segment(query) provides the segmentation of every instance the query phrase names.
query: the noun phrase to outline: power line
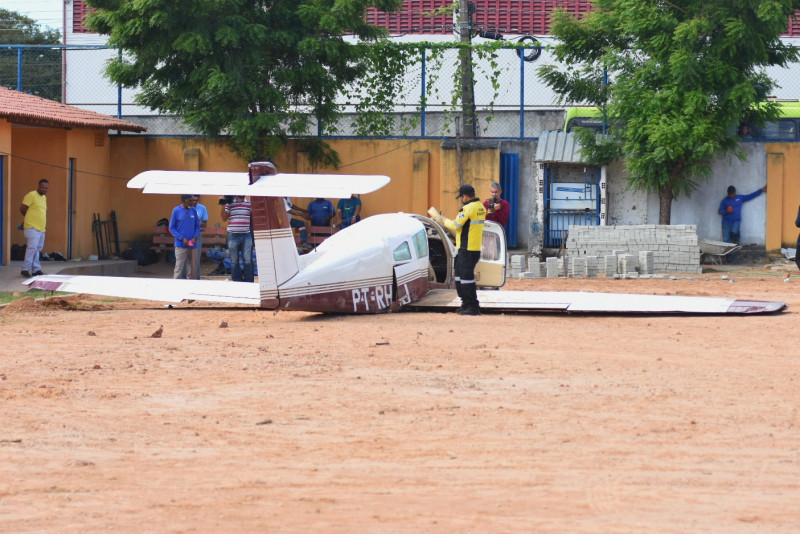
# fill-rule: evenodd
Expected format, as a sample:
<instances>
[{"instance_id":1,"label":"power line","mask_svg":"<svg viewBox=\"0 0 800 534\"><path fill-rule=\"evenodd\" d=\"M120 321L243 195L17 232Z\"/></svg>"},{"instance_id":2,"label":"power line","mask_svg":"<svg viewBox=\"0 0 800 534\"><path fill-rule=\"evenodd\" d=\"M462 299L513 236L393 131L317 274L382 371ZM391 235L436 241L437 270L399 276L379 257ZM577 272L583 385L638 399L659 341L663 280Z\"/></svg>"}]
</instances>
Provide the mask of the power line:
<instances>
[{"instance_id":1,"label":"power line","mask_svg":"<svg viewBox=\"0 0 800 534\"><path fill-rule=\"evenodd\" d=\"M58 170L69 171L69 167L53 164L30 158L3 151L0 151L0 155L8 156L32 163L38 164L44 166L53 168ZM77 169L74 169L75 172L91 176L125 180L129 180L129 178L122 177L103 173L99 173Z\"/></svg>"}]
</instances>

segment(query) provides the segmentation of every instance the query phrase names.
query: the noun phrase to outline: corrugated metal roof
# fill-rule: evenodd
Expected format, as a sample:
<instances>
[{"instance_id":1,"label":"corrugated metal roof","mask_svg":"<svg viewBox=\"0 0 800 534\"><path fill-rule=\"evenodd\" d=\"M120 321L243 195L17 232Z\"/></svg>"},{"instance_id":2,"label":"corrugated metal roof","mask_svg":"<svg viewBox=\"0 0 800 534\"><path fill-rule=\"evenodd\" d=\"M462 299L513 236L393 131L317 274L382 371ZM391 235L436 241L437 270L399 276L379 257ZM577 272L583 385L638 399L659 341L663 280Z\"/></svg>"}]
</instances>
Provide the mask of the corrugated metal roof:
<instances>
[{"instance_id":1,"label":"corrugated metal roof","mask_svg":"<svg viewBox=\"0 0 800 534\"><path fill-rule=\"evenodd\" d=\"M545 131L540 134L536 152L535 160L538 162L549 162L572 163L580 164L584 163L580 153L580 146L573 134L556 130L554 131Z\"/></svg>"},{"instance_id":2,"label":"corrugated metal roof","mask_svg":"<svg viewBox=\"0 0 800 534\"><path fill-rule=\"evenodd\" d=\"M13 123L34 126L59 128L109 129L136 132L146 131L146 127L135 124L125 120L49 100L36 96L0 87L0 118L4 118Z\"/></svg>"}]
</instances>

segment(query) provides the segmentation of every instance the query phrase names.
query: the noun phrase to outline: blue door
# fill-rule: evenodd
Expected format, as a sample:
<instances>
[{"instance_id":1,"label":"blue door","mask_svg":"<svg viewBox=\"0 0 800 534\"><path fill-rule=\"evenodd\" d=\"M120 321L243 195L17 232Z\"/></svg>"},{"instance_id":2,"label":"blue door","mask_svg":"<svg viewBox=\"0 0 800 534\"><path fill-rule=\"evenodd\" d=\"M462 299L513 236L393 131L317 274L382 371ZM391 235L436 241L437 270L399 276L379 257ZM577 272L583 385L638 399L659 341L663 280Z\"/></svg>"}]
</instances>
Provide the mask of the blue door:
<instances>
[{"instance_id":1,"label":"blue door","mask_svg":"<svg viewBox=\"0 0 800 534\"><path fill-rule=\"evenodd\" d=\"M502 197L510 203L510 214L505 229L508 248L515 248L517 244L518 195L519 195L519 153L500 153L500 184L503 191Z\"/></svg>"}]
</instances>

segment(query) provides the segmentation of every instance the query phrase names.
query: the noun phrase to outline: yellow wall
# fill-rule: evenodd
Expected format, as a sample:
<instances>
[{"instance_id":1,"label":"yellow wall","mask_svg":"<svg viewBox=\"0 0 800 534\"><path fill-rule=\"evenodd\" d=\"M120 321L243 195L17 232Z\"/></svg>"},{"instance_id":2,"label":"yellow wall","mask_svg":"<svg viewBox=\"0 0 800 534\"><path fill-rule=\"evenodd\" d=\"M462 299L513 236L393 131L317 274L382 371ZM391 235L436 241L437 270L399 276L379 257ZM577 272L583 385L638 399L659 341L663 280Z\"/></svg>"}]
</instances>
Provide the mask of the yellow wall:
<instances>
[{"instance_id":1,"label":"yellow wall","mask_svg":"<svg viewBox=\"0 0 800 534\"><path fill-rule=\"evenodd\" d=\"M4 178L1 191L3 201L0 210L1 217L0 232L2 232L2 240L3 246L0 250L0 259L4 265L8 259L6 251L10 251L10 246L11 228L16 226L13 222L19 219L13 217L12 209L19 210L16 201L12 201L10 194L10 182L9 177L10 157L6 155L11 153L12 143L11 128L11 124L6 121L0 120L0 153L4 155L3 162L2 175Z\"/></svg>"},{"instance_id":2,"label":"yellow wall","mask_svg":"<svg viewBox=\"0 0 800 534\"><path fill-rule=\"evenodd\" d=\"M105 130L72 130L66 137L66 155L67 167L72 159L74 175L72 186L73 201L72 226L73 230L72 257L86 258L91 254L97 253L96 242L92 229L93 216L96 214L101 220L107 220L113 207L110 183L125 181L110 170L110 160L109 139ZM48 226L46 251L58 250L66 254L67 244L60 248L51 248L57 237L66 241L68 198L65 190L64 197L59 199L59 203L63 203L64 219L59 219L56 229L50 222L56 223L56 219L51 217L50 202L56 198L48 192ZM53 230L58 230L58 234L52 234Z\"/></svg>"},{"instance_id":3,"label":"yellow wall","mask_svg":"<svg viewBox=\"0 0 800 534\"><path fill-rule=\"evenodd\" d=\"M150 242L152 238L152 228L160 218L170 218L173 208L181 202L179 196L144 194L139 190L127 189L127 181L138 173L148 170L247 171L247 163L235 156L223 141L213 141L197 138L165 138L115 137L111 140L112 173L124 178L112 182L112 207L116 212L123 249L136 241ZM221 220L217 197L201 197L201 201L209 210L209 226L224 225Z\"/></svg>"},{"instance_id":4,"label":"yellow wall","mask_svg":"<svg viewBox=\"0 0 800 534\"><path fill-rule=\"evenodd\" d=\"M12 127L0 119L0 149L20 157L9 158L5 212L11 214L2 225L11 238L4 240L3 261L7 262L11 243L24 244L24 235L15 227L23 220L18 210L22 198L43 177L51 180L48 195L48 227L45 251L67 252L68 169L71 158L75 165L72 257L85 257L98 253L92 227L93 213L106 220L112 210L116 212L122 251L136 241L151 242L153 225L161 218L168 218L180 199L176 196L146 195L126 187L128 179L145 170L247 171L247 164L230 151L225 141L196 138L152 138L132 136L106 137L105 131ZM339 169L312 169L304 153L298 153L294 142L290 142L275 162L280 172L312 172L346 174L385 174L391 177L390 184L378 191L362 196L362 216L399 211L425 214L430 206L435 206L449 217L454 217L460 207L455 195L460 186L456 150L442 150L442 140L330 140L331 147L338 152L342 163ZM496 147L464 151L464 182L474 185L479 197L487 196L490 182L498 181L499 151ZM209 226L222 225L217 198L202 197L210 215ZM294 199L296 204L305 207L311 199Z\"/></svg>"},{"instance_id":5,"label":"yellow wall","mask_svg":"<svg viewBox=\"0 0 800 534\"><path fill-rule=\"evenodd\" d=\"M800 144L794 143L770 143L765 146L767 161L767 205L766 250L776 250L787 246L794 247L797 241L798 230L794 225L800 203Z\"/></svg>"},{"instance_id":6,"label":"yellow wall","mask_svg":"<svg viewBox=\"0 0 800 534\"><path fill-rule=\"evenodd\" d=\"M289 144L275 161L280 172L311 172L345 174L385 174L391 177L390 184L375 192L362 196L362 216L401 211L425 214L430 206L438 206L447 216L454 217L460 206L455 196L459 185L455 151L441 151L441 140L331 140L330 144L338 153L342 163L339 169L312 168L303 152L297 152L294 142ZM228 150L224 142L199 139L147 138L123 137L112 139L112 164L113 174L129 177L147 169L222 171L246 171L247 165ZM154 223L162 217L168 218L180 199L158 195L147 195L126 188L123 181L114 181L114 200L117 212L121 238L125 242L149 241ZM490 182L498 180L499 149L465 152L465 183L474 183L479 196L487 194ZM202 198L203 202L209 210L211 226L222 223L216 198ZM294 198L294 203L305 208L311 199ZM336 205L338 199L329 199Z\"/></svg>"}]
</instances>

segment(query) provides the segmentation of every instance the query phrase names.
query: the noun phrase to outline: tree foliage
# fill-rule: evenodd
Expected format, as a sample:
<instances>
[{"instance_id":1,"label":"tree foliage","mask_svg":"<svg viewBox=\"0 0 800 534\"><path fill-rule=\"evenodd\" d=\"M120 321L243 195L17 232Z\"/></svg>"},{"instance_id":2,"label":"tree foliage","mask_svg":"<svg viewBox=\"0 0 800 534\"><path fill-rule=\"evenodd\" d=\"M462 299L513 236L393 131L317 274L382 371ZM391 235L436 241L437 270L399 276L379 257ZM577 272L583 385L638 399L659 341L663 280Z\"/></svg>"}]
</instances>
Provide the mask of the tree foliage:
<instances>
[{"instance_id":1,"label":"tree foliage","mask_svg":"<svg viewBox=\"0 0 800 534\"><path fill-rule=\"evenodd\" d=\"M22 91L49 99L61 101L61 50L42 47L22 49ZM60 31L43 29L34 20L19 13L0 8L0 44L17 45L60 45ZM0 83L5 88L18 89L18 48L0 48Z\"/></svg>"},{"instance_id":2,"label":"tree foliage","mask_svg":"<svg viewBox=\"0 0 800 534\"><path fill-rule=\"evenodd\" d=\"M89 4L99 9L86 22L92 30L109 36L109 45L122 48L126 55L108 65L107 73L113 81L127 87L139 87L138 102L155 110L180 115L190 125L209 136L228 134L237 153L247 161L272 156L280 150L289 136L297 136L305 140L306 148L313 162L325 166L337 165L338 157L321 139L306 135L315 124L335 124L339 109L335 99L346 85L355 83L364 75L369 46L384 35L384 30L365 23L365 10L370 7L392 12L401 5L397 0L88 0ZM348 42L342 37L346 34L354 35L356 42Z\"/></svg>"},{"instance_id":3,"label":"tree foliage","mask_svg":"<svg viewBox=\"0 0 800 534\"><path fill-rule=\"evenodd\" d=\"M797 58L797 50L778 39L800 7L800 0L741 0L734 2L710 2L706 0L594 0L595 10L579 21L562 12L555 15L552 32L559 42L553 50L560 64L540 68L545 83L564 96L565 101L605 106L610 136L600 138L585 131L580 135L584 154L592 163L603 164L623 154L630 174L630 187L658 192L661 200L660 223L669 224L672 199L681 194L691 194L698 181L710 176L710 161L716 154L731 152L741 159L745 158L734 129L741 119L759 125L778 116L775 104L763 103L775 84L762 70L769 65L784 66ZM612 79L607 85L603 80L604 69Z\"/></svg>"},{"instance_id":4,"label":"tree foliage","mask_svg":"<svg viewBox=\"0 0 800 534\"><path fill-rule=\"evenodd\" d=\"M420 116L418 112L432 101L437 102L445 114L442 129L448 129L462 111L464 96L460 83L463 77L464 64L460 59L460 52L466 52L476 75L489 82L493 91L485 121L491 121L494 101L499 97L500 88L499 78L501 71L499 64L498 53L511 45L504 41L493 41L482 43L437 42L403 42L381 41L371 46L368 54L364 58L366 72L357 85L348 88L345 92L345 97L353 106L356 112L355 127L357 135L408 135L411 129L418 126ZM423 56L427 65L425 83L419 105L414 109L415 113L405 115L394 113L396 107L419 94L422 71L421 64ZM448 88L446 95L440 92Z\"/></svg>"}]
</instances>

